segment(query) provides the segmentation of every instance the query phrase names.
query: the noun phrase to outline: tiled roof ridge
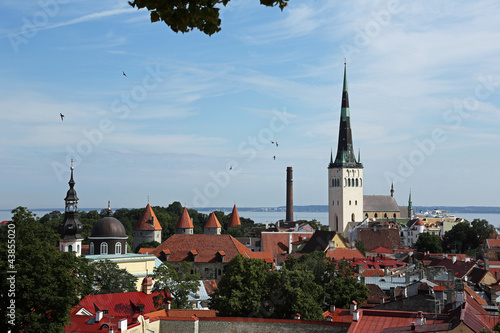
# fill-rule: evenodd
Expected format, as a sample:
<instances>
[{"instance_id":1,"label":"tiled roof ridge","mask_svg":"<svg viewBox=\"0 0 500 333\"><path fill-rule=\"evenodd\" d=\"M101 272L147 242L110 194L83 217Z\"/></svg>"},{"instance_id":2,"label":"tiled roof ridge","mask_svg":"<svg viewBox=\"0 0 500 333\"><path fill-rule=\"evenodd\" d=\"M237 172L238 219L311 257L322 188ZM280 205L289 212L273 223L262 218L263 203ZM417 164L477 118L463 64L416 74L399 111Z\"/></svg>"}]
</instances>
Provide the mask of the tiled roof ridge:
<instances>
[{"instance_id":1,"label":"tiled roof ridge","mask_svg":"<svg viewBox=\"0 0 500 333\"><path fill-rule=\"evenodd\" d=\"M193 224L189 215L188 211L186 207L184 207L183 211L176 224L175 228L180 229L185 229L194 228Z\"/></svg>"}]
</instances>

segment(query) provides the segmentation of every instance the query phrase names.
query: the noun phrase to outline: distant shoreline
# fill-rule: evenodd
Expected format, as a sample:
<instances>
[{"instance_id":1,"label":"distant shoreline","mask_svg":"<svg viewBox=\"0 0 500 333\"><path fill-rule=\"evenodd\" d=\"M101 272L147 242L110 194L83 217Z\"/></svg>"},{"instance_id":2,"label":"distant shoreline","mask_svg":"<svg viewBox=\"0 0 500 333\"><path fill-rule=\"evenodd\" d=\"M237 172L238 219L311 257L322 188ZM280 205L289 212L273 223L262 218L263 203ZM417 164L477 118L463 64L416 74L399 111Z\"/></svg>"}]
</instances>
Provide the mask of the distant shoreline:
<instances>
[{"instance_id":1,"label":"distant shoreline","mask_svg":"<svg viewBox=\"0 0 500 333\"><path fill-rule=\"evenodd\" d=\"M414 206L414 211L418 213L427 211L431 212L435 209L444 210L452 214L457 213L472 213L495 214L500 214L500 207L486 206L442 206L437 205L433 206ZM286 212L286 206L279 206L277 207L237 207L239 212ZM293 208L295 212L328 212L328 205L315 205L295 206L294 204ZM187 207L200 211L218 211L231 212L233 207ZM32 211L45 212L60 211L64 211L64 208L37 208L28 210ZM98 212L105 208L80 208L79 211L89 211L96 210ZM13 209L0 209L0 211L9 212Z\"/></svg>"}]
</instances>

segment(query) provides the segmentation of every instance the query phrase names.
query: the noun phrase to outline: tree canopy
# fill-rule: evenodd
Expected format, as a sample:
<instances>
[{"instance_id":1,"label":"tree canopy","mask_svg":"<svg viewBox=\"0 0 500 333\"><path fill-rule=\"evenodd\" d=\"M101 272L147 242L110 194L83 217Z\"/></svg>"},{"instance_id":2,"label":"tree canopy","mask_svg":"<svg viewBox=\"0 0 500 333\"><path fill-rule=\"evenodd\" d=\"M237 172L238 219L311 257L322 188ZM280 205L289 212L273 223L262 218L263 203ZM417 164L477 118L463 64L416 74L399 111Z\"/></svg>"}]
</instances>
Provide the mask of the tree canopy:
<instances>
[{"instance_id":1,"label":"tree canopy","mask_svg":"<svg viewBox=\"0 0 500 333\"><path fill-rule=\"evenodd\" d=\"M103 261L96 261L91 264L93 272L94 280L93 288L95 294L121 293L124 292L137 291L136 283L138 278L133 275L126 270L119 268L118 264L109 260L105 260Z\"/></svg>"},{"instance_id":2,"label":"tree canopy","mask_svg":"<svg viewBox=\"0 0 500 333\"><path fill-rule=\"evenodd\" d=\"M322 313L331 305L347 308L350 301L355 300L360 303L367 299L369 292L367 287L352 277L353 272L348 262L335 263L326 258L323 252L318 252L302 255L299 259L291 256L286 259L280 270L272 271L266 263L262 260L247 258L239 255L232 259L225 267L225 273L210 301L210 307L219 311L219 316L244 316L272 318L291 319L296 313L300 313L303 319L314 320L323 320Z\"/></svg>"},{"instance_id":3,"label":"tree canopy","mask_svg":"<svg viewBox=\"0 0 500 333\"><path fill-rule=\"evenodd\" d=\"M185 33L190 31L196 29L208 35L211 35L221 30L221 20L219 16L220 8L228 4L231 0L159 0L135 0L129 1L129 5L138 9L147 8L150 12L150 18L151 22L155 22L162 21L170 27L175 33L180 32ZM286 6L289 0L260 0L260 4L271 7L278 6L282 11Z\"/></svg>"},{"instance_id":4,"label":"tree canopy","mask_svg":"<svg viewBox=\"0 0 500 333\"><path fill-rule=\"evenodd\" d=\"M172 308L177 309L187 309L190 305L188 301L189 292L194 292L198 291L200 278L199 274L191 274L191 265L187 262L180 262L176 265L166 262L163 263L163 264L155 268L151 278L156 281L154 289L164 292L154 298L155 305L157 309L171 301ZM170 291L171 297L167 296Z\"/></svg>"},{"instance_id":5,"label":"tree canopy","mask_svg":"<svg viewBox=\"0 0 500 333\"><path fill-rule=\"evenodd\" d=\"M434 235L429 233L420 233L419 237L413 247L416 251L420 252L424 252L428 251L431 253L440 253L444 252L442 250L441 241L438 235Z\"/></svg>"},{"instance_id":6,"label":"tree canopy","mask_svg":"<svg viewBox=\"0 0 500 333\"><path fill-rule=\"evenodd\" d=\"M490 237L495 231L493 226L483 219L475 219L471 222L473 223L463 222L457 224L450 230L445 233L443 239L443 250L449 252L464 253L471 250L475 250L484 243L486 239Z\"/></svg>"},{"instance_id":7,"label":"tree canopy","mask_svg":"<svg viewBox=\"0 0 500 333\"><path fill-rule=\"evenodd\" d=\"M69 315L72 308L79 303L80 298L90 294L92 290L92 276L91 269L86 259L77 256L73 253L61 252L53 245L58 242L59 236L55 231L44 225L29 211L23 207L18 207L12 211L13 215L10 226L0 228L0 274L2 295L0 302L1 327L10 328L14 331L31 332L61 332L69 321ZM8 307L13 299L15 308L15 316L12 322L6 322L12 318L7 317ZM9 230L15 230L15 238L9 238ZM15 239L8 245L16 245L8 248L7 239ZM14 257L6 257L10 250Z\"/></svg>"}]
</instances>

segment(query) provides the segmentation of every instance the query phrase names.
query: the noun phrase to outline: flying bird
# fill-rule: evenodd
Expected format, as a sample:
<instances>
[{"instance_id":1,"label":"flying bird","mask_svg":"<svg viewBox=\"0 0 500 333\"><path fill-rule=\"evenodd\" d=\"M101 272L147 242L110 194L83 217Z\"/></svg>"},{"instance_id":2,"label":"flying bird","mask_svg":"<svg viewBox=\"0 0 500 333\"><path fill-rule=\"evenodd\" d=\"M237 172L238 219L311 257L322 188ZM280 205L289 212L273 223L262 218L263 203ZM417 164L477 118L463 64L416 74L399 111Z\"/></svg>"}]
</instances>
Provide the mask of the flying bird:
<instances>
[{"instance_id":1,"label":"flying bird","mask_svg":"<svg viewBox=\"0 0 500 333\"><path fill-rule=\"evenodd\" d=\"M276 158L276 156L273 156L274 161Z\"/></svg>"},{"instance_id":2,"label":"flying bird","mask_svg":"<svg viewBox=\"0 0 500 333\"><path fill-rule=\"evenodd\" d=\"M229 170L232 170L232 166L230 166Z\"/></svg>"},{"instance_id":3,"label":"flying bird","mask_svg":"<svg viewBox=\"0 0 500 333\"><path fill-rule=\"evenodd\" d=\"M270 139L271 144L274 144L275 142L271 140Z\"/></svg>"},{"instance_id":4,"label":"flying bird","mask_svg":"<svg viewBox=\"0 0 500 333\"><path fill-rule=\"evenodd\" d=\"M61 112L60 114L61 119L63 122L64 118L63 120L64 116Z\"/></svg>"},{"instance_id":5,"label":"flying bird","mask_svg":"<svg viewBox=\"0 0 500 333\"><path fill-rule=\"evenodd\" d=\"M122 71L123 75L123 76L127 77L127 74L126 76L125 72Z\"/></svg>"},{"instance_id":6,"label":"flying bird","mask_svg":"<svg viewBox=\"0 0 500 333\"><path fill-rule=\"evenodd\" d=\"M278 142L275 142L276 146L277 148L278 146Z\"/></svg>"}]
</instances>

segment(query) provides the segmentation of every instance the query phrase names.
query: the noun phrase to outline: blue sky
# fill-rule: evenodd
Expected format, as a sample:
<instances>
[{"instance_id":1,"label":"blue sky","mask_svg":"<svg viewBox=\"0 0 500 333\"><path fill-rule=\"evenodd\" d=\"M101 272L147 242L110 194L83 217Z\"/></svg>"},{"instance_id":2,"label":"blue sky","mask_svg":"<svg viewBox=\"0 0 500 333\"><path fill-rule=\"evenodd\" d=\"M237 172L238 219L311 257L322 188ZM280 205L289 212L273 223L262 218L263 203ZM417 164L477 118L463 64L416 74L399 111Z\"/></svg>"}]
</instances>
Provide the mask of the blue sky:
<instances>
[{"instance_id":1,"label":"blue sky","mask_svg":"<svg viewBox=\"0 0 500 333\"><path fill-rule=\"evenodd\" d=\"M234 0L221 11L222 31L210 37L196 31L176 35L163 23L149 23L149 12L132 8L124 1L7 1L0 2L0 137L1 208L10 209L20 205L35 208L62 207L69 180L69 160L74 157L76 189L80 198L80 207L106 207L108 199L113 207L143 207L147 204L166 206L176 200L188 206L276 206L285 204L286 167L294 167L294 201L295 205L327 204L327 168L331 149L336 150L344 57L346 61L354 145L364 165L364 194L388 194L393 180L399 204L405 205L411 188L414 205L498 205L500 124L500 23L498 19L500 3L493 1L469 1L412 2L291 0L285 11L260 6L257 0Z\"/></svg>"}]
</instances>

